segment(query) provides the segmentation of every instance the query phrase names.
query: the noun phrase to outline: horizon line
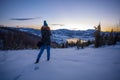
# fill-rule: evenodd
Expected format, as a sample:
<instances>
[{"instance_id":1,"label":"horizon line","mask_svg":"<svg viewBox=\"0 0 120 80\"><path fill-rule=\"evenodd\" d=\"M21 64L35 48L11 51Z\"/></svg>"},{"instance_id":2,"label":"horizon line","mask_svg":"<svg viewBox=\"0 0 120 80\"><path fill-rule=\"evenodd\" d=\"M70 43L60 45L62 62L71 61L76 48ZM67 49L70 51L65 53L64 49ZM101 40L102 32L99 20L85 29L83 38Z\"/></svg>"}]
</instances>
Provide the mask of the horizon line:
<instances>
[{"instance_id":1,"label":"horizon line","mask_svg":"<svg viewBox=\"0 0 120 80\"><path fill-rule=\"evenodd\" d=\"M101 31L104 32L111 32L112 28L114 32L120 32L120 27L114 27L116 28L110 27L108 28L102 27ZM39 28L28 26L10 26L0 25L0 27L5 27L18 28L25 28L38 29L40 30L42 26ZM62 28L58 28L60 29L50 29L53 30L65 29L68 30L73 30L77 31L80 30L84 31L89 30L96 30L94 29L78 29L74 28L76 29L72 28L74 29Z\"/></svg>"}]
</instances>

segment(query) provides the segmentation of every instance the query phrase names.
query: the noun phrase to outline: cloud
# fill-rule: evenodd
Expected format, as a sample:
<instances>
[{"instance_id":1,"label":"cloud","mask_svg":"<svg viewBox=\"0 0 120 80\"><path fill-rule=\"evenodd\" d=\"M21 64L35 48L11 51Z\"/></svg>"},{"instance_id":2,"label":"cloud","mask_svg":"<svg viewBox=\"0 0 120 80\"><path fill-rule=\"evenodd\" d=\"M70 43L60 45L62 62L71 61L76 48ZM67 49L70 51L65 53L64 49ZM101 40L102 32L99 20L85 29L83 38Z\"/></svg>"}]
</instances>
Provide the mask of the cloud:
<instances>
[{"instance_id":1,"label":"cloud","mask_svg":"<svg viewBox=\"0 0 120 80\"><path fill-rule=\"evenodd\" d=\"M56 26L64 26L64 24L51 24L49 25Z\"/></svg>"},{"instance_id":2,"label":"cloud","mask_svg":"<svg viewBox=\"0 0 120 80\"><path fill-rule=\"evenodd\" d=\"M37 19L41 19L41 17L37 17L35 18L12 18L9 20L15 20L20 21L31 20Z\"/></svg>"}]
</instances>

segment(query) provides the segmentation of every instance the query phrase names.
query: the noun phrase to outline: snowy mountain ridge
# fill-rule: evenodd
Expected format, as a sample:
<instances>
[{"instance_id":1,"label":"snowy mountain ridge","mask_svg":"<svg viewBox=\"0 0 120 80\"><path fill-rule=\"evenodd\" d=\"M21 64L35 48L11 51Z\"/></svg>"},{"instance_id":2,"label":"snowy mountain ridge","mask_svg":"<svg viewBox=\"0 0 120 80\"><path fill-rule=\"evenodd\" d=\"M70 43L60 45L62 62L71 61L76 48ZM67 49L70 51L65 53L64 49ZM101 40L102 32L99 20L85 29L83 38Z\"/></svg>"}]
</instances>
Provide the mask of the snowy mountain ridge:
<instances>
[{"instance_id":1,"label":"snowy mountain ridge","mask_svg":"<svg viewBox=\"0 0 120 80\"><path fill-rule=\"evenodd\" d=\"M86 40L93 40L94 38L94 34L95 30L90 29L86 30L73 30L63 29L60 29L56 30L51 30L52 34L52 41L55 42L60 43L64 43L67 39L76 38ZM29 28L17 28L21 31L28 32L33 34L36 35L41 36L40 30Z\"/></svg>"}]
</instances>

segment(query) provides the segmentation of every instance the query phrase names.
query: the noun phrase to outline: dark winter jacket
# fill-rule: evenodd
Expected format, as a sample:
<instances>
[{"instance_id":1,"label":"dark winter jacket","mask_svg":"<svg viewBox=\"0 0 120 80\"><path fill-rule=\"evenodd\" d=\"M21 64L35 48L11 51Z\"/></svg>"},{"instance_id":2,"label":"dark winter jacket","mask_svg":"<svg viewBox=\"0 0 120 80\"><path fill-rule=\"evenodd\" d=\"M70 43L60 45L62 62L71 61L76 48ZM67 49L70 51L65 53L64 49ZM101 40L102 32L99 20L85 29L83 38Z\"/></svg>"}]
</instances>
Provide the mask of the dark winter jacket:
<instances>
[{"instance_id":1,"label":"dark winter jacket","mask_svg":"<svg viewBox=\"0 0 120 80\"><path fill-rule=\"evenodd\" d=\"M51 32L49 27L47 26L42 26L41 30L42 40L42 44L45 45L50 45L51 41Z\"/></svg>"}]
</instances>

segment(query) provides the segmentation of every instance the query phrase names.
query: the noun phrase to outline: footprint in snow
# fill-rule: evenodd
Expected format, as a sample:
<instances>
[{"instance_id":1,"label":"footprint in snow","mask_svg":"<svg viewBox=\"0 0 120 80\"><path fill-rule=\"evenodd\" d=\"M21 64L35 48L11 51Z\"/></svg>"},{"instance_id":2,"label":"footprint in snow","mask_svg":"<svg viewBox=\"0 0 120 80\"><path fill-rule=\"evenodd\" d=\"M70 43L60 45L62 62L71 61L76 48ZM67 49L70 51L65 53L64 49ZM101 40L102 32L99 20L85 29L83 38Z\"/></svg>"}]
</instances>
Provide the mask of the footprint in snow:
<instances>
[{"instance_id":1,"label":"footprint in snow","mask_svg":"<svg viewBox=\"0 0 120 80\"><path fill-rule=\"evenodd\" d=\"M14 80L18 80L22 75L20 74L14 78Z\"/></svg>"},{"instance_id":2,"label":"footprint in snow","mask_svg":"<svg viewBox=\"0 0 120 80\"><path fill-rule=\"evenodd\" d=\"M39 68L37 65L34 69L34 70L38 70Z\"/></svg>"}]
</instances>

